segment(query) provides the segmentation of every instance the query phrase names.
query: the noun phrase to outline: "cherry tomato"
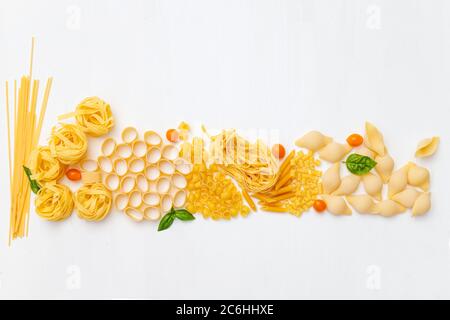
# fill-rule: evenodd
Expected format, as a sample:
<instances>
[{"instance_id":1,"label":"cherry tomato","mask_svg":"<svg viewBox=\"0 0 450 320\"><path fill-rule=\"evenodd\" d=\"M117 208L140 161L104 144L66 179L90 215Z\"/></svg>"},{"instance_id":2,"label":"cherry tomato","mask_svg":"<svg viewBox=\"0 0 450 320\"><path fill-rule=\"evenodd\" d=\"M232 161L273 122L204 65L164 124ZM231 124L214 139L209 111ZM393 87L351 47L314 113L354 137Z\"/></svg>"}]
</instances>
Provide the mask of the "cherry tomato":
<instances>
[{"instance_id":1,"label":"cherry tomato","mask_svg":"<svg viewBox=\"0 0 450 320\"><path fill-rule=\"evenodd\" d=\"M272 152L275 157L279 159L283 159L285 156L286 152L284 146L280 144L274 144L272 148Z\"/></svg>"},{"instance_id":2,"label":"cherry tomato","mask_svg":"<svg viewBox=\"0 0 450 320\"><path fill-rule=\"evenodd\" d=\"M166 136L167 140L171 142L177 142L179 139L179 134L177 130L175 129L169 129L168 131L167 129Z\"/></svg>"},{"instance_id":3,"label":"cherry tomato","mask_svg":"<svg viewBox=\"0 0 450 320\"><path fill-rule=\"evenodd\" d=\"M313 205L314 209L319 213L324 212L326 210L327 206L326 202L322 200L316 200Z\"/></svg>"},{"instance_id":4,"label":"cherry tomato","mask_svg":"<svg viewBox=\"0 0 450 320\"><path fill-rule=\"evenodd\" d=\"M362 136L358 134L352 134L347 138L347 142L350 146L354 147L358 147L358 146L362 145L362 144L364 140Z\"/></svg>"},{"instance_id":5,"label":"cherry tomato","mask_svg":"<svg viewBox=\"0 0 450 320\"><path fill-rule=\"evenodd\" d=\"M82 179L80 170L73 168L66 170L66 175L69 180L74 181L78 181Z\"/></svg>"}]
</instances>

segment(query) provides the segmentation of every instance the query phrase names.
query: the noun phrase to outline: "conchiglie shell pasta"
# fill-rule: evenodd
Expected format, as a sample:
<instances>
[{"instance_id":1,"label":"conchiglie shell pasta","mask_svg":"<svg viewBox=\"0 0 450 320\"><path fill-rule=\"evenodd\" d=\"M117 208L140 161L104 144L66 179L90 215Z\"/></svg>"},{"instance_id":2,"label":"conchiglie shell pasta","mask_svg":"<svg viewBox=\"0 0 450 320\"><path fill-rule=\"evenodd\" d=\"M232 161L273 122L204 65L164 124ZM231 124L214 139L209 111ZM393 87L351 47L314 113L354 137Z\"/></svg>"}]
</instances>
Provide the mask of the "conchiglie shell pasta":
<instances>
[{"instance_id":1,"label":"conchiglie shell pasta","mask_svg":"<svg viewBox=\"0 0 450 320\"><path fill-rule=\"evenodd\" d=\"M372 196L373 197L377 200L381 200L382 195L383 183L382 179L377 175L370 173L368 173L362 177L364 188L368 195Z\"/></svg>"},{"instance_id":2,"label":"conchiglie shell pasta","mask_svg":"<svg viewBox=\"0 0 450 320\"><path fill-rule=\"evenodd\" d=\"M366 122L366 143L367 147L378 155L383 157L386 153L386 149L383 136L379 130L372 124L368 122Z\"/></svg>"},{"instance_id":3,"label":"conchiglie shell pasta","mask_svg":"<svg viewBox=\"0 0 450 320\"><path fill-rule=\"evenodd\" d=\"M388 183L391 177L394 167L395 164L393 159L390 155L386 153L385 156L379 156L375 157L375 161L377 162L375 169L382 179L384 183Z\"/></svg>"},{"instance_id":4,"label":"conchiglie shell pasta","mask_svg":"<svg viewBox=\"0 0 450 320\"><path fill-rule=\"evenodd\" d=\"M440 142L440 138L438 137L434 137L432 138L426 139L420 142L418 145L415 155L418 158L423 158L431 156L436 152L439 146Z\"/></svg>"},{"instance_id":5,"label":"conchiglie shell pasta","mask_svg":"<svg viewBox=\"0 0 450 320\"><path fill-rule=\"evenodd\" d=\"M330 167L324 174L322 178L322 182L323 190L324 194L330 194L336 190L340 185L341 184L340 171L340 163L336 163Z\"/></svg>"},{"instance_id":6,"label":"conchiglie shell pasta","mask_svg":"<svg viewBox=\"0 0 450 320\"><path fill-rule=\"evenodd\" d=\"M425 168L418 166L414 163L410 163L409 167L408 176L408 183L412 186L421 188L424 191L429 191L430 183L430 175L429 171Z\"/></svg>"},{"instance_id":7,"label":"conchiglie shell pasta","mask_svg":"<svg viewBox=\"0 0 450 320\"><path fill-rule=\"evenodd\" d=\"M398 193L392 197L392 200L398 203L404 207L407 208L412 208L420 194L421 193L416 190L411 188L408 188L403 191L399 193Z\"/></svg>"},{"instance_id":8,"label":"conchiglie shell pasta","mask_svg":"<svg viewBox=\"0 0 450 320\"><path fill-rule=\"evenodd\" d=\"M333 191L333 195L338 196L345 196L353 194L358 188L358 187L360 183L361 179L359 176L354 175L350 175L348 176L343 178L339 187L334 193Z\"/></svg>"},{"instance_id":9,"label":"conchiglie shell pasta","mask_svg":"<svg viewBox=\"0 0 450 320\"><path fill-rule=\"evenodd\" d=\"M324 147L328 144L332 142L332 138L325 136L321 133L317 131L311 131L302 137L296 140L295 145L301 148L305 148L312 151L316 152Z\"/></svg>"},{"instance_id":10,"label":"conchiglie shell pasta","mask_svg":"<svg viewBox=\"0 0 450 320\"><path fill-rule=\"evenodd\" d=\"M353 196L347 196L346 199L351 206L358 212L362 214L376 214L376 204L373 198L368 195L357 195Z\"/></svg>"},{"instance_id":11,"label":"conchiglie shell pasta","mask_svg":"<svg viewBox=\"0 0 450 320\"><path fill-rule=\"evenodd\" d=\"M374 152L369 149L365 147L361 147L361 149L360 147L356 153L357 153L357 154L369 157L373 159L375 158L375 156Z\"/></svg>"},{"instance_id":12,"label":"conchiglie shell pasta","mask_svg":"<svg viewBox=\"0 0 450 320\"><path fill-rule=\"evenodd\" d=\"M319 157L323 160L333 163L335 163L342 160L352 149L349 145L337 143L338 142L331 142L319 151Z\"/></svg>"},{"instance_id":13,"label":"conchiglie shell pasta","mask_svg":"<svg viewBox=\"0 0 450 320\"><path fill-rule=\"evenodd\" d=\"M328 211L331 213L335 215L351 215L352 211L348 206L343 197L324 195L322 199L326 202Z\"/></svg>"},{"instance_id":14,"label":"conchiglie shell pasta","mask_svg":"<svg viewBox=\"0 0 450 320\"><path fill-rule=\"evenodd\" d=\"M409 166L405 166L392 174L388 186L388 192L389 198L391 198L398 193L402 192L407 187L408 181L408 172Z\"/></svg>"},{"instance_id":15,"label":"conchiglie shell pasta","mask_svg":"<svg viewBox=\"0 0 450 320\"><path fill-rule=\"evenodd\" d=\"M406 208L404 207L392 200L385 200L376 204L374 210L379 214L386 217L390 217L395 215L400 214L406 211Z\"/></svg>"},{"instance_id":16,"label":"conchiglie shell pasta","mask_svg":"<svg viewBox=\"0 0 450 320\"><path fill-rule=\"evenodd\" d=\"M431 208L431 194L429 193L422 193L417 199L413 207L412 211L412 215L415 216L420 216L426 214Z\"/></svg>"}]
</instances>

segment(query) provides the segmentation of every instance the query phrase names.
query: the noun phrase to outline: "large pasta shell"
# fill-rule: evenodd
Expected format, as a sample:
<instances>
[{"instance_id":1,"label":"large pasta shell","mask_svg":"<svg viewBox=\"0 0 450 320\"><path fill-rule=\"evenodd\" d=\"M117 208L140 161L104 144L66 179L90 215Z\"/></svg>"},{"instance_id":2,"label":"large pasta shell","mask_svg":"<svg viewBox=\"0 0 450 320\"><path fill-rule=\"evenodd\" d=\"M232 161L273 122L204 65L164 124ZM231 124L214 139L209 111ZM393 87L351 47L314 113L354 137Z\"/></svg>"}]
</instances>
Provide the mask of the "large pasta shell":
<instances>
[{"instance_id":1,"label":"large pasta shell","mask_svg":"<svg viewBox=\"0 0 450 320\"><path fill-rule=\"evenodd\" d=\"M415 155L416 157L421 158L432 156L437 150L439 146L440 142L440 138L438 137L433 137L421 141L418 145Z\"/></svg>"},{"instance_id":2,"label":"large pasta shell","mask_svg":"<svg viewBox=\"0 0 450 320\"><path fill-rule=\"evenodd\" d=\"M332 142L332 138L328 137L317 131L311 131L302 137L296 140L295 144L299 147L308 149L315 152L321 149L331 142Z\"/></svg>"},{"instance_id":3,"label":"large pasta shell","mask_svg":"<svg viewBox=\"0 0 450 320\"><path fill-rule=\"evenodd\" d=\"M379 130L372 124L368 122L366 122L366 143L367 147L378 155L382 157L386 154L386 149L383 136Z\"/></svg>"}]
</instances>

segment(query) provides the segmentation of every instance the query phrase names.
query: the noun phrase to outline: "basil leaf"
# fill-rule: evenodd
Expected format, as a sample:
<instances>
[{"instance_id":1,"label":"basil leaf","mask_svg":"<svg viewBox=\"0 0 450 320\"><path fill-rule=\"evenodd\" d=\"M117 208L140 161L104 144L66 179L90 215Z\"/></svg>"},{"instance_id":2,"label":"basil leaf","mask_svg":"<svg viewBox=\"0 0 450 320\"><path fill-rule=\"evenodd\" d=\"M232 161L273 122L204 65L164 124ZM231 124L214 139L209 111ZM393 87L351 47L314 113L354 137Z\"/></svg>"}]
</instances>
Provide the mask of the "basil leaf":
<instances>
[{"instance_id":1,"label":"basil leaf","mask_svg":"<svg viewBox=\"0 0 450 320\"><path fill-rule=\"evenodd\" d=\"M25 166L23 166L25 172L29 181L31 189L36 195L41 188L41 187L36 180L34 180L31 178L32 174L31 170Z\"/></svg>"},{"instance_id":2,"label":"basil leaf","mask_svg":"<svg viewBox=\"0 0 450 320\"><path fill-rule=\"evenodd\" d=\"M175 219L175 215L173 211L172 211L168 213L161 219L161 220L158 227L158 231L162 231L168 229L173 223Z\"/></svg>"},{"instance_id":3,"label":"basil leaf","mask_svg":"<svg viewBox=\"0 0 450 320\"><path fill-rule=\"evenodd\" d=\"M175 210L175 215L179 220L186 221L195 220L195 217L191 213L184 209L178 209L180 210Z\"/></svg>"},{"instance_id":4,"label":"basil leaf","mask_svg":"<svg viewBox=\"0 0 450 320\"><path fill-rule=\"evenodd\" d=\"M378 163L371 158L370 157L358 154L352 154L347 158L346 162L344 162L346 165L348 170L352 173L356 175L364 175L370 172L377 164Z\"/></svg>"}]
</instances>

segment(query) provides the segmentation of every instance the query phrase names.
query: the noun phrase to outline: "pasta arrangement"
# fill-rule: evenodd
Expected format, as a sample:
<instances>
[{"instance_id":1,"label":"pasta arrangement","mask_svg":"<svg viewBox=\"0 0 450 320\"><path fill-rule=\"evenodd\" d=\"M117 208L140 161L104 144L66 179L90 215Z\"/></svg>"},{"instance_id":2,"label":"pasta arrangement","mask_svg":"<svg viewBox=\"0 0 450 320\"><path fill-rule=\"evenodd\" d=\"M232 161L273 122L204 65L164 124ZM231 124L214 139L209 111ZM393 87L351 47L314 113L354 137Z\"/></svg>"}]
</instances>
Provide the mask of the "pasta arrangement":
<instances>
[{"instance_id":1,"label":"pasta arrangement","mask_svg":"<svg viewBox=\"0 0 450 320\"><path fill-rule=\"evenodd\" d=\"M133 220L139 222L146 220L153 221L158 220L173 208L181 208L185 205L187 197L187 176L192 170L192 164L179 157L179 149L174 144L164 144L161 136L153 131L145 131L142 141L139 137L138 131L132 127L123 129L121 137L122 141L118 143L112 138L108 138L103 141L101 148L101 155L98 159L98 165L104 175L104 182L107 189L114 194L114 203L116 208L124 213Z\"/></svg>"},{"instance_id":2,"label":"pasta arrangement","mask_svg":"<svg viewBox=\"0 0 450 320\"><path fill-rule=\"evenodd\" d=\"M365 137L354 133L347 138L347 143L340 143L318 131L311 131L295 141L295 145L303 150L293 150L286 156L286 149L280 143L270 147L260 140L252 142L237 134L236 130L224 130L213 137L201 126L208 139L197 137L190 139L190 125L182 121L177 128L167 130L165 139L155 131L147 130L141 136L135 127L127 127L122 131L120 141L108 136L103 141L98 159L87 159L89 139L109 134L115 123L110 104L98 97L89 97L81 101L73 112L58 117L59 121L73 118L75 123L60 123L53 127L47 145L39 146L39 139L52 85L52 77L47 82L39 113L37 108L39 81L32 79L34 42L33 38L29 75L22 77L19 83L14 82L13 109L13 125L10 124L9 86L6 81L6 103L9 170L11 199L10 210L10 241L28 235L30 194L36 192L35 209L38 216L49 221L62 221L68 219L75 208L78 217L87 221L103 221L114 207L136 222L159 221L158 231L168 229L175 219L186 221L195 219L193 213L215 220L229 220L240 216L245 217L259 208L265 212L286 213L299 216L313 208L320 213L326 210L333 215L346 216L356 211L363 214L391 217L411 210L413 217L424 215L431 210L430 170L412 161L398 168L386 145L384 137L378 128L369 122L365 123ZM417 159L430 157L437 152L440 142L439 136L420 141L414 154ZM73 181L81 181L81 185L74 193L63 181L64 176ZM325 162L330 164L323 172L319 169Z\"/></svg>"}]
</instances>

